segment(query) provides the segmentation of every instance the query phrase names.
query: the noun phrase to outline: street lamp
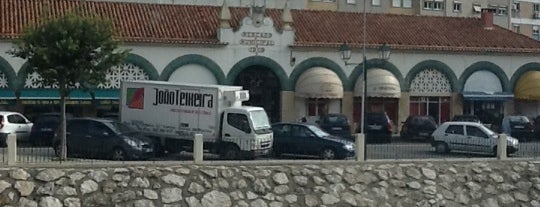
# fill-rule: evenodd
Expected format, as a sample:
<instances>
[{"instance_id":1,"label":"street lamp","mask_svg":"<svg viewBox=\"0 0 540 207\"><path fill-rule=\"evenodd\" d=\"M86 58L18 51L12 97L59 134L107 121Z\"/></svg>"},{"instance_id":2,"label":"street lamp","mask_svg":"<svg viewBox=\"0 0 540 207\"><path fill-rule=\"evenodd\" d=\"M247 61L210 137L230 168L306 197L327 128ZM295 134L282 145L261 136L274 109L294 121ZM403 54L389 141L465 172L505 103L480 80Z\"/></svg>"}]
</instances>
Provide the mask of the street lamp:
<instances>
[{"instance_id":1,"label":"street lamp","mask_svg":"<svg viewBox=\"0 0 540 207\"><path fill-rule=\"evenodd\" d=\"M362 84L363 88L362 93L361 114L360 133L362 137L366 138L365 133L365 125L367 94L367 74L365 48L365 42L363 45L363 61L360 63L349 63L348 61L350 60L352 52L350 47L344 42L339 48L341 55L342 60L345 62L345 65L362 65L363 69L363 80ZM379 47L379 51L380 59L384 60L388 60L390 53L391 48L385 43ZM364 148L364 160L366 151Z\"/></svg>"}]
</instances>

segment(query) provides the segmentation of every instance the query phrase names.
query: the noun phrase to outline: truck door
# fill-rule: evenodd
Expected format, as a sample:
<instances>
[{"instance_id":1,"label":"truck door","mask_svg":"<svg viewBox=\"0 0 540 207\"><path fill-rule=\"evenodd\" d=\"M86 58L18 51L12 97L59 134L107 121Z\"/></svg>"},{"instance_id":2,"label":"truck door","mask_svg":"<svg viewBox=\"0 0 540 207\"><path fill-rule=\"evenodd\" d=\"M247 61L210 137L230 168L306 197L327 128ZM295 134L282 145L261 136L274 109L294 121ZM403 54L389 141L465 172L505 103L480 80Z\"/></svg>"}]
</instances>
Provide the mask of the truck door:
<instances>
[{"instance_id":1,"label":"truck door","mask_svg":"<svg viewBox=\"0 0 540 207\"><path fill-rule=\"evenodd\" d=\"M255 140L251 138L252 129L251 128L246 114L236 113L226 113L225 116L226 121L223 122L222 135L224 141L228 141L230 142L237 143L241 150L248 150L252 144Z\"/></svg>"}]
</instances>

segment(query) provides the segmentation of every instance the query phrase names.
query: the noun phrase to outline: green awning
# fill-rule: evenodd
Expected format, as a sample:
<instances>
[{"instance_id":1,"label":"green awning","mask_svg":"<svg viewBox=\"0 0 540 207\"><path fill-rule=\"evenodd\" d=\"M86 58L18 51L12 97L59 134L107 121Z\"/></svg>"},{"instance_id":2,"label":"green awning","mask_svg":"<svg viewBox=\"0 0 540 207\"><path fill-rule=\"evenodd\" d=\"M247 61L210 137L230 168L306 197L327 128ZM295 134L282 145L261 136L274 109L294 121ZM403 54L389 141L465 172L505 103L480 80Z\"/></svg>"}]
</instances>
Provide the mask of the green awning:
<instances>
[{"instance_id":1,"label":"green awning","mask_svg":"<svg viewBox=\"0 0 540 207\"><path fill-rule=\"evenodd\" d=\"M59 91L56 89L24 89L20 91L20 99L60 99ZM90 100L91 98L90 94L81 90L74 90L69 94L68 99L73 100Z\"/></svg>"},{"instance_id":2,"label":"green awning","mask_svg":"<svg viewBox=\"0 0 540 207\"><path fill-rule=\"evenodd\" d=\"M100 90L94 90L95 99L100 100L107 100L105 99L114 100L118 100L120 96L119 91L119 89L112 89L108 90L102 89Z\"/></svg>"},{"instance_id":3,"label":"green awning","mask_svg":"<svg viewBox=\"0 0 540 207\"><path fill-rule=\"evenodd\" d=\"M11 100L16 99L16 97L14 91L9 89L0 89L0 99L4 100L8 99Z\"/></svg>"}]
</instances>

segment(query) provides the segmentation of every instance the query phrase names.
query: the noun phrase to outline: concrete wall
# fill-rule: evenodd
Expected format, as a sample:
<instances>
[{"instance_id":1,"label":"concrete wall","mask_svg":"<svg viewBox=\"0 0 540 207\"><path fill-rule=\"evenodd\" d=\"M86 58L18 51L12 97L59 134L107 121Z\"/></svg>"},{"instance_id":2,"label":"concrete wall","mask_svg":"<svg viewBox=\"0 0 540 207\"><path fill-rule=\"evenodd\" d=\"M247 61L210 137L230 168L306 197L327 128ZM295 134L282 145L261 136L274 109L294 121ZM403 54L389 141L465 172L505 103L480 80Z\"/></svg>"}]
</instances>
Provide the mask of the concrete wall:
<instances>
[{"instance_id":1,"label":"concrete wall","mask_svg":"<svg viewBox=\"0 0 540 207\"><path fill-rule=\"evenodd\" d=\"M127 206L142 207L163 206L218 207L241 206L261 207L298 206L472 206L540 206L540 161L507 161L481 160L483 161L383 162L314 162L304 161L297 163L246 163L231 165L219 162L202 165L166 163L162 165L158 164L116 167L98 166L87 168L65 166L45 167L17 167L0 169L0 206L41 206L54 207L66 206L70 207L83 206Z\"/></svg>"}]
</instances>

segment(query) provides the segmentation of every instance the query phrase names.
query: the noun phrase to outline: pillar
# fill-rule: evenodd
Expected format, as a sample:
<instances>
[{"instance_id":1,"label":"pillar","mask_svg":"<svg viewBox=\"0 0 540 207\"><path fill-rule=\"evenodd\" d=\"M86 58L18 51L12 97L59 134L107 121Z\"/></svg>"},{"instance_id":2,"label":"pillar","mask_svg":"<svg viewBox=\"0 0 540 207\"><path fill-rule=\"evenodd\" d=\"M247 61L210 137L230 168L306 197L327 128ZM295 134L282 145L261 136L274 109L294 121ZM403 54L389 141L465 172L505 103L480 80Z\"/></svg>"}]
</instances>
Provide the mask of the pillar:
<instances>
[{"instance_id":1,"label":"pillar","mask_svg":"<svg viewBox=\"0 0 540 207\"><path fill-rule=\"evenodd\" d=\"M461 94L457 93L451 93L450 106L451 104L449 118L452 119L455 115L459 115L463 114L463 106L464 102L462 97Z\"/></svg>"},{"instance_id":2,"label":"pillar","mask_svg":"<svg viewBox=\"0 0 540 207\"><path fill-rule=\"evenodd\" d=\"M344 92L344 95L342 99L341 108L342 113L346 115L348 119L350 124L351 124L351 132L353 132L355 128L352 126L353 124L352 119L353 121L353 93L351 92Z\"/></svg>"},{"instance_id":3,"label":"pillar","mask_svg":"<svg viewBox=\"0 0 540 207\"><path fill-rule=\"evenodd\" d=\"M281 121L284 122L293 122L299 117L296 117L297 113L295 112L295 108L294 103L295 99L294 92L292 91L282 91L281 94Z\"/></svg>"},{"instance_id":4,"label":"pillar","mask_svg":"<svg viewBox=\"0 0 540 207\"><path fill-rule=\"evenodd\" d=\"M396 128L398 129L394 130L398 133L400 132L402 123L406 121L407 117L409 116L410 102L410 94L407 92L403 92L402 91L401 96L398 102L399 107L398 112L398 120L396 120L397 125Z\"/></svg>"}]
</instances>

